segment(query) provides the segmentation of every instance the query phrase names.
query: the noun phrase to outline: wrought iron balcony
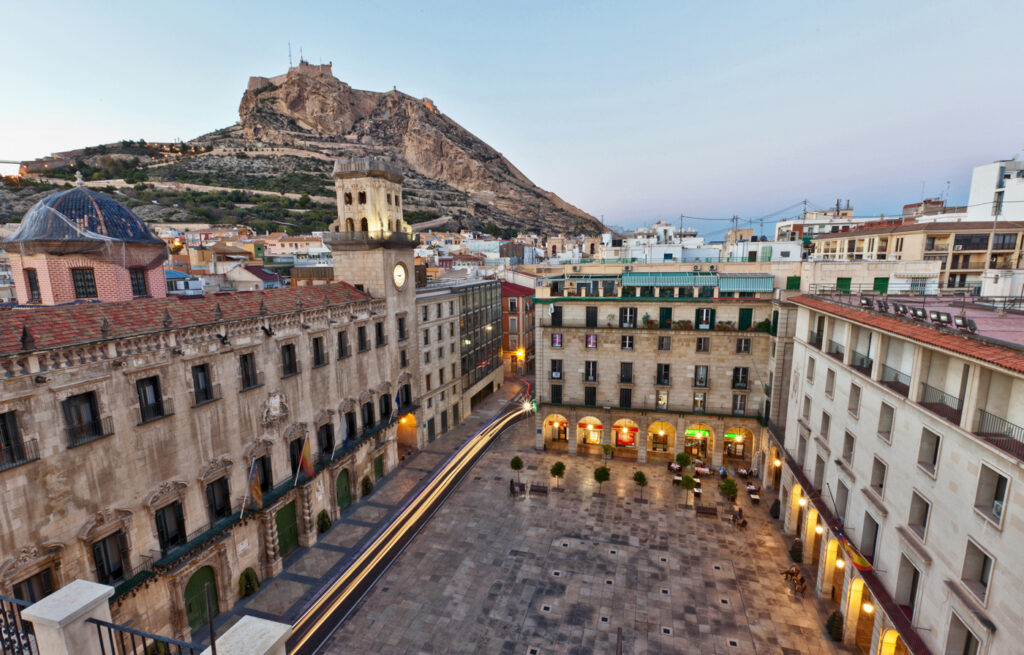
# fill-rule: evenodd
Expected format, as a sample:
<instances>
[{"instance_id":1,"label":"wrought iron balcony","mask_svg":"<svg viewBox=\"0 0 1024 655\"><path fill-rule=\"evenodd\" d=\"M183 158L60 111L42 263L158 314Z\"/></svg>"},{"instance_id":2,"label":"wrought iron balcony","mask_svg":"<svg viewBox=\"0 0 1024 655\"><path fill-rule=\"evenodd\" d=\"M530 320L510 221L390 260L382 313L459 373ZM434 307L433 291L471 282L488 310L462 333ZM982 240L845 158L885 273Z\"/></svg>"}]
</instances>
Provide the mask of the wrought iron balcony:
<instances>
[{"instance_id":1,"label":"wrought iron balcony","mask_svg":"<svg viewBox=\"0 0 1024 655\"><path fill-rule=\"evenodd\" d=\"M737 390L746 390L750 387L748 381L744 380L733 380L732 385L732 389Z\"/></svg>"},{"instance_id":2,"label":"wrought iron balcony","mask_svg":"<svg viewBox=\"0 0 1024 655\"><path fill-rule=\"evenodd\" d=\"M808 340L808 344L816 348L821 349L823 340L823 334L818 332L813 332L813 331L809 333Z\"/></svg>"},{"instance_id":3,"label":"wrought iron balcony","mask_svg":"<svg viewBox=\"0 0 1024 655\"><path fill-rule=\"evenodd\" d=\"M926 384L922 383L921 387L922 393L920 400L920 404L934 413L958 425L962 417L963 400L955 396L946 393L939 389Z\"/></svg>"},{"instance_id":4,"label":"wrought iron balcony","mask_svg":"<svg viewBox=\"0 0 1024 655\"><path fill-rule=\"evenodd\" d=\"M655 376L655 386L671 386L671 376L665 375Z\"/></svg>"},{"instance_id":5,"label":"wrought iron balcony","mask_svg":"<svg viewBox=\"0 0 1024 655\"><path fill-rule=\"evenodd\" d=\"M978 409L978 424L974 432L977 436L981 437L992 444L1024 461L1024 427L1011 423L1005 419L989 412Z\"/></svg>"},{"instance_id":6,"label":"wrought iron balcony","mask_svg":"<svg viewBox=\"0 0 1024 655\"><path fill-rule=\"evenodd\" d=\"M829 340L828 354L838 360L843 361L845 354L845 346L833 340Z\"/></svg>"},{"instance_id":7,"label":"wrought iron balcony","mask_svg":"<svg viewBox=\"0 0 1024 655\"><path fill-rule=\"evenodd\" d=\"M71 448L99 439L109 436L113 433L112 418L109 416L82 423L76 423L65 427L65 431L68 447Z\"/></svg>"},{"instance_id":8,"label":"wrought iron balcony","mask_svg":"<svg viewBox=\"0 0 1024 655\"><path fill-rule=\"evenodd\" d=\"M137 425L142 425L174 414L174 405L172 397L165 397L154 403L140 406L140 420Z\"/></svg>"},{"instance_id":9,"label":"wrought iron balcony","mask_svg":"<svg viewBox=\"0 0 1024 655\"><path fill-rule=\"evenodd\" d=\"M200 389L193 392L194 402L192 406L194 407L218 400L222 398L220 383L216 383L204 389Z\"/></svg>"},{"instance_id":10,"label":"wrought iron balcony","mask_svg":"<svg viewBox=\"0 0 1024 655\"><path fill-rule=\"evenodd\" d=\"M911 380L910 376L886 365L883 365L882 375L881 380L882 384L897 392L905 397L909 396L909 387Z\"/></svg>"},{"instance_id":11,"label":"wrought iron balcony","mask_svg":"<svg viewBox=\"0 0 1024 655\"><path fill-rule=\"evenodd\" d=\"M257 388L264 385L264 375L262 371L258 371L250 378L244 375L240 379L240 391L245 391Z\"/></svg>"},{"instance_id":12,"label":"wrought iron balcony","mask_svg":"<svg viewBox=\"0 0 1024 655\"><path fill-rule=\"evenodd\" d=\"M35 438L21 443L16 436L16 440L11 446L0 451L0 472L39 459L38 450L38 442Z\"/></svg>"},{"instance_id":13,"label":"wrought iron balcony","mask_svg":"<svg viewBox=\"0 0 1024 655\"><path fill-rule=\"evenodd\" d=\"M863 354L853 350L851 361L851 366L856 370L867 376L871 375L873 364L873 359Z\"/></svg>"},{"instance_id":14,"label":"wrought iron balcony","mask_svg":"<svg viewBox=\"0 0 1024 655\"><path fill-rule=\"evenodd\" d=\"M598 375L596 371L588 372L584 371L581 375L583 382L598 382Z\"/></svg>"}]
</instances>

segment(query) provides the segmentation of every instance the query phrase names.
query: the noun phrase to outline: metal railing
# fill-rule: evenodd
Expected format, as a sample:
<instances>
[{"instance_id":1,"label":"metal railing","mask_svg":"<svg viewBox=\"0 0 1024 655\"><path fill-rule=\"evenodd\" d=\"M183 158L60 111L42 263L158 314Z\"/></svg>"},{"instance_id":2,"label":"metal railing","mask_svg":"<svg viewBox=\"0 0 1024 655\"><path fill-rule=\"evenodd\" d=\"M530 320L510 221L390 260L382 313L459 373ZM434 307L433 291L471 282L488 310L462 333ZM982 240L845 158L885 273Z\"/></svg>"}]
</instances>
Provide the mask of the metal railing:
<instances>
[{"instance_id":1,"label":"metal railing","mask_svg":"<svg viewBox=\"0 0 1024 655\"><path fill-rule=\"evenodd\" d=\"M828 354L833 357L841 361L844 359L845 353L845 346L839 343L834 340L830 340L828 348Z\"/></svg>"},{"instance_id":2,"label":"metal railing","mask_svg":"<svg viewBox=\"0 0 1024 655\"><path fill-rule=\"evenodd\" d=\"M256 371L252 379L247 380L245 375L240 377L240 391L245 391L257 388L264 385L264 373L261 371Z\"/></svg>"},{"instance_id":3,"label":"metal railing","mask_svg":"<svg viewBox=\"0 0 1024 655\"><path fill-rule=\"evenodd\" d=\"M112 418L107 416L84 423L74 424L65 427L65 432L69 449L113 434Z\"/></svg>"},{"instance_id":4,"label":"metal railing","mask_svg":"<svg viewBox=\"0 0 1024 655\"><path fill-rule=\"evenodd\" d=\"M655 376L655 386L671 386L671 376Z\"/></svg>"},{"instance_id":5,"label":"metal railing","mask_svg":"<svg viewBox=\"0 0 1024 655\"><path fill-rule=\"evenodd\" d=\"M744 390L748 389L749 385L747 381L737 380L733 380L732 385L732 389L737 390Z\"/></svg>"},{"instance_id":6,"label":"metal railing","mask_svg":"<svg viewBox=\"0 0 1024 655\"><path fill-rule=\"evenodd\" d=\"M619 378L619 382L625 384L633 384L633 374L626 375L620 374Z\"/></svg>"},{"instance_id":7,"label":"metal railing","mask_svg":"<svg viewBox=\"0 0 1024 655\"><path fill-rule=\"evenodd\" d=\"M140 418L139 425L170 416L174 414L174 405L172 397L164 397L159 402L148 405L140 405Z\"/></svg>"},{"instance_id":8,"label":"metal railing","mask_svg":"<svg viewBox=\"0 0 1024 655\"><path fill-rule=\"evenodd\" d=\"M978 425L974 432L978 436L985 439L1001 449L1014 455L1020 459L1024 459L1024 427L1012 423L1003 418L983 410L978 409Z\"/></svg>"},{"instance_id":9,"label":"metal railing","mask_svg":"<svg viewBox=\"0 0 1024 655\"><path fill-rule=\"evenodd\" d=\"M38 655L33 626L21 618L21 613L24 608L29 607L31 603L0 595L0 655Z\"/></svg>"},{"instance_id":10,"label":"metal railing","mask_svg":"<svg viewBox=\"0 0 1024 655\"><path fill-rule=\"evenodd\" d=\"M816 348L821 349L823 340L823 334L821 333L813 331L809 333L808 340L808 344Z\"/></svg>"},{"instance_id":11,"label":"metal railing","mask_svg":"<svg viewBox=\"0 0 1024 655\"><path fill-rule=\"evenodd\" d=\"M873 359L863 354L856 351L853 351L851 359L851 366L855 369L870 377L873 365Z\"/></svg>"},{"instance_id":12,"label":"metal railing","mask_svg":"<svg viewBox=\"0 0 1024 655\"><path fill-rule=\"evenodd\" d=\"M957 397L922 382L921 386L922 394L920 400L920 404L936 414L953 422L959 425L962 414L963 400Z\"/></svg>"},{"instance_id":13,"label":"metal railing","mask_svg":"<svg viewBox=\"0 0 1024 655\"><path fill-rule=\"evenodd\" d=\"M583 382L598 382L598 376L596 371L592 372L583 372L581 375Z\"/></svg>"},{"instance_id":14,"label":"metal railing","mask_svg":"<svg viewBox=\"0 0 1024 655\"><path fill-rule=\"evenodd\" d=\"M16 441L11 447L0 450L0 472L39 459L38 450L38 442L35 438L24 442Z\"/></svg>"},{"instance_id":15,"label":"metal railing","mask_svg":"<svg viewBox=\"0 0 1024 655\"><path fill-rule=\"evenodd\" d=\"M886 365L883 365L882 370L881 383L905 397L909 396L909 387L911 380L910 376Z\"/></svg>"},{"instance_id":16,"label":"metal railing","mask_svg":"<svg viewBox=\"0 0 1024 655\"><path fill-rule=\"evenodd\" d=\"M410 234L402 232L378 230L376 231L361 231L329 232L323 235L322 239L325 245L351 245L378 244L410 247L420 244L419 234Z\"/></svg>"},{"instance_id":17,"label":"metal railing","mask_svg":"<svg viewBox=\"0 0 1024 655\"><path fill-rule=\"evenodd\" d=\"M204 397L199 397L193 390L193 398L194 400L193 407L218 400L222 398L220 383L216 383L206 388L206 392Z\"/></svg>"},{"instance_id":18,"label":"metal railing","mask_svg":"<svg viewBox=\"0 0 1024 655\"><path fill-rule=\"evenodd\" d=\"M181 641L148 633L142 631L93 618L89 618L85 620L96 627L100 652L104 655L125 655L129 654L148 655L199 655L207 648L200 644Z\"/></svg>"}]
</instances>

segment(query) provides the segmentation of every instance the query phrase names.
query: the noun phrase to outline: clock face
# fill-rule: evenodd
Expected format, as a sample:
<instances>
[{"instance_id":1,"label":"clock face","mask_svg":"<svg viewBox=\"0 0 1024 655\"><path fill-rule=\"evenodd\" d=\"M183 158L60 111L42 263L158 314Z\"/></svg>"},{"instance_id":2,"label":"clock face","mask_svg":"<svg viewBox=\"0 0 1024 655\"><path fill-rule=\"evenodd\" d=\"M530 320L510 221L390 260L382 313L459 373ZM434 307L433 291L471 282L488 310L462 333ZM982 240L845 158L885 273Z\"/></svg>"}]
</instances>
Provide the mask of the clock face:
<instances>
[{"instance_id":1,"label":"clock face","mask_svg":"<svg viewBox=\"0 0 1024 655\"><path fill-rule=\"evenodd\" d=\"M402 264L397 264L393 270L393 280L396 287L400 289L404 287L407 277L407 272L406 267Z\"/></svg>"}]
</instances>

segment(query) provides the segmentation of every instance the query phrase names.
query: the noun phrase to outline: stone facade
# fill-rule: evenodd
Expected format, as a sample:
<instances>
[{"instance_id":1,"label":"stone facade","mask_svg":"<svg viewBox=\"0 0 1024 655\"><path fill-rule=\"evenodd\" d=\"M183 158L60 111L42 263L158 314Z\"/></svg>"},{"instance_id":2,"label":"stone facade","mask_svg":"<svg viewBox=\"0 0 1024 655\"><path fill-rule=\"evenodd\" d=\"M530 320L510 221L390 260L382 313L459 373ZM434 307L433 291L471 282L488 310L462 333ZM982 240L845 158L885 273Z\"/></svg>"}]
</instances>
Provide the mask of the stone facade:
<instances>
[{"instance_id":1,"label":"stone facade","mask_svg":"<svg viewBox=\"0 0 1024 655\"><path fill-rule=\"evenodd\" d=\"M396 334L396 318L386 313L386 300L364 297L346 284L180 300L137 300L123 310L156 323L156 330L145 331L145 322L135 325L136 334L6 355L0 413L12 417L25 452L0 474L4 502L0 512L0 594L15 594L29 578L49 570L54 588L77 578L108 581L119 589L111 607L116 621L164 634L188 636L185 591L193 574L209 566L221 610L237 602L240 572L252 567L261 579L279 572L283 546L308 545L316 539L316 516L322 511L335 518L340 506L359 498L361 478L377 479L396 465L396 418L388 412L396 390L412 381L412 375L398 367L394 342L375 343L376 324L383 324L384 335ZM252 505L248 484L254 461L266 455L269 468L262 509ZM296 445L308 438L316 463L315 476L296 478ZM94 544L120 534L120 549L99 570ZM182 520L170 538L156 516L168 507L177 507ZM83 424L66 401L90 397L95 415ZM145 402L142 384L157 379L157 406ZM211 484L227 481L219 510L212 500ZM281 510L293 508L296 525L279 526ZM95 305L77 309L78 321L99 307L117 311L118 305ZM241 359L251 356L255 367L246 380ZM61 307L50 320L69 320ZM45 309L39 309L31 320L46 321ZM365 349L360 347L360 332L368 335ZM199 383L197 367L205 372L205 383ZM286 527L295 534L279 535L279 527Z\"/></svg>"}]
</instances>

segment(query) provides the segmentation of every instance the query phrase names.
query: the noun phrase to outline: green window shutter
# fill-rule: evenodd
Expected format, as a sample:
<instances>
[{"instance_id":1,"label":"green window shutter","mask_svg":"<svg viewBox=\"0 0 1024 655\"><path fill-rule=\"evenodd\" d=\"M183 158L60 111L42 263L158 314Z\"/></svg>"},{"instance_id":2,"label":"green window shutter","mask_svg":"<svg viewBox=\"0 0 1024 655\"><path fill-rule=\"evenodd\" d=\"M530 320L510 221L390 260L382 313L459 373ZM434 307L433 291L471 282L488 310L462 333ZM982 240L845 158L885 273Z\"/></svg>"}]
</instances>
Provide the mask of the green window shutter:
<instances>
[{"instance_id":1,"label":"green window shutter","mask_svg":"<svg viewBox=\"0 0 1024 655\"><path fill-rule=\"evenodd\" d=\"M739 311L739 315L738 330L744 330L748 329L752 326L753 308L741 308Z\"/></svg>"},{"instance_id":2,"label":"green window shutter","mask_svg":"<svg viewBox=\"0 0 1024 655\"><path fill-rule=\"evenodd\" d=\"M801 276L790 276L787 279L786 290L800 290Z\"/></svg>"},{"instance_id":3,"label":"green window shutter","mask_svg":"<svg viewBox=\"0 0 1024 655\"><path fill-rule=\"evenodd\" d=\"M714 329L715 328L716 316L716 310L712 308L710 311L710 329Z\"/></svg>"},{"instance_id":4,"label":"green window shutter","mask_svg":"<svg viewBox=\"0 0 1024 655\"><path fill-rule=\"evenodd\" d=\"M888 289L889 277L875 277L873 285L873 290L880 293L887 293Z\"/></svg>"},{"instance_id":5,"label":"green window shutter","mask_svg":"<svg viewBox=\"0 0 1024 655\"><path fill-rule=\"evenodd\" d=\"M849 292L851 288L851 278L845 277L840 277L836 279L836 288L840 291Z\"/></svg>"},{"instance_id":6,"label":"green window shutter","mask_svg":"<svg viewBox=\"0 0 1024 655\"><path fill-rule=\"evenodd\" d=\"M779 317L779 310L773 311L771 334L776 336L778 331Z\"/></svg>"}]
</instances>

